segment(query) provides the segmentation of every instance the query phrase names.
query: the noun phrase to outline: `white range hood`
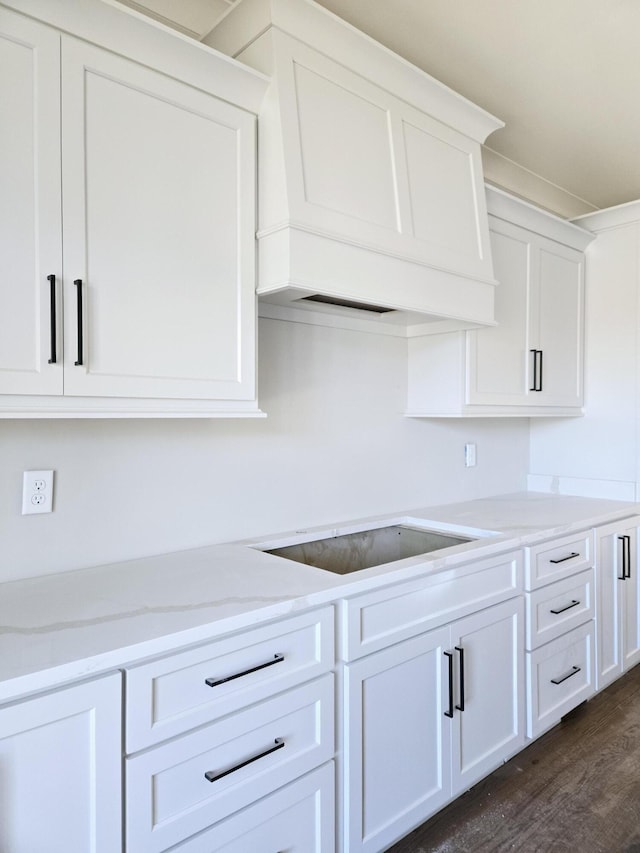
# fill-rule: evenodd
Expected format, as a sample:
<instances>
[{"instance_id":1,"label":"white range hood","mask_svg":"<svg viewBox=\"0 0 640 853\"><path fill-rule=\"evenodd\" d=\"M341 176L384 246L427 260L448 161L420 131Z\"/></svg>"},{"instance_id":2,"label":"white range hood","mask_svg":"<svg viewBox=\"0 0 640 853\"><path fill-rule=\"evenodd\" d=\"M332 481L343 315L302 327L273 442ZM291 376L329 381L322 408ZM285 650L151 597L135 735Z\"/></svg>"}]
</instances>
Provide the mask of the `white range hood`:
<instances>
[{"instance_id":1,"label":"white range hood","mask_svg":"<svg viewBox=\"0 0 640 853\"><path fill-rule=\"evenodd\" d=\"M340 318L354 318L374 328L396 334L424 334L493 323L495 291L480 152L482 141L502 123L310 0L241 0L203 41L271 76L272 80L259 117L259 291L262 313L279 312L282 317L341 325Z\"/></svg>"}]
</instances>

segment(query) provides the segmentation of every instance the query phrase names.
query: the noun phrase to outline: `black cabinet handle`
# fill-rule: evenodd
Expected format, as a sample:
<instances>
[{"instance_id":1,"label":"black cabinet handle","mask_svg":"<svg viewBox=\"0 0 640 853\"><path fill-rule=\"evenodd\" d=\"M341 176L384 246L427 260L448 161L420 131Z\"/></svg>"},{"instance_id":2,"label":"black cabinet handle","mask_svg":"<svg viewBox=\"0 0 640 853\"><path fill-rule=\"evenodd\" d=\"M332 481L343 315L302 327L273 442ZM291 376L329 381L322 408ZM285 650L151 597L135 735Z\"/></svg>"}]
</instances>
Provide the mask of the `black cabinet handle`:
<instances>
[{"instance_id":1,"label":"black cabinet handle","mask_svg":"<svg viewBox=\"0 0 640 853\"><path fill-rule=\"evenodd\" d=\"M286 742L281 738L276 738L274 742L275 745L264 751L224 771L207 771L204 775L205 779L210 782L216 781L254 762L259 760L284 747Z\"/></svg>"},{"instance_id":2,"label":"black cabinet handle","mask_svg":"<svg viewBox=\"0 0 640 853\"><path fill-rule=\"evenodd\" d=\"M533 383L529 390L535 392L541 392L543 389L543 351L536 349L530 349L530 351L533 355Z\"/></svg>"},{"instance_id":3,"label":"black cabinet handle","mask_svg":"<svg viewBox=\"0 0 640 853\"><path fill-rule=\"evenodd\" d=\"M448 659L448 692L449 710L444 712L444 715L450 718L453 718L454 712L453 683L453 653L445 650L444 654Z\"/></svg>"},{"instance_id":4,"label":"black cabinet handle","mask_svg":"<svg viewBox=\"0 0 640 853\"><path fill-rule=\"evenodd\" d=\"M631 577L630 567L631 565L631 537L628 535L622 535L617 537L622 543L622 575L618 577L621 580L625 580Z\"/></svg>"},{"instance_id":5,"label":"black cabinet handle","mask_svg":"<svg viewBox=\"0 0 640 853\"><path fill-rule=\"evenodd\" d=\"M52 364L57 363L57 330L56 307L56 276L52 274L47 276L50 286L50 357L47 363Z\"/></svg>"},{"instance_id":6,"label":"black cabinet handle","mask_svg":"<svg viewBox=\"0 0 640 853\"><path fill-rule=\"evenodd\" d=\"M579 552L572 552L567 555L563 557L556 559L550 559L549 562L553 564L558 564L563 562L580 556Z\"/></svg>"},{"instance_id":7,"label":"black cabinet handle","mask_svg":"<svg viewBox=\"0 0 640 853\"><path fill-rule=\"evenodd\" d=\"M77 279L73 281L77 289L77 359L75 362L75 366L83 365L83 317L82 294L82 279Z\"/></svg>"},{"instance_id":8,"label":"black cabinet handle","mask_svg":"<svg viewBox=\"0 0 640 853\"><path fill-rule=\"evenodd\" d=\"M543 350L538 350L539 359L538 380L538 384L537 391L542 392L543 388Z\"/></svg>"},{"instance_id":9,"label":"black cabinet handle","mask_svg":"<svg viewBox=\"0 0 640 853\"><path fill-rule=\"evenodd\" d=\"M456 646L455 649L459 654L459 690L460 702L455 707L462 712L465 710L464 672L464 649Z\"/></svg>"},{"instance_id":10,"label":"black cabinet handle","mask_svg":"<svg viewBox=\"0 0 640 853\"><path fill-rule=\"evenodd\" d=\"M571 671L565 675L559 678L551 679L551 683L557 685L562 683L582 670L580 667L574 665Z\"/></svg>"},{"instance_id":11,"label":"black cabinet handle","mask_svg":"<svg viewBox=\"0 0 640 853\"><path fill-rule=\"evenodd\" d=\"M550 609L550 613L557 615L562 613L580 604L580 600L572 600L569 604L561 608L557 609Z\"/></svg>"},{"instance_id":12,"label":"black cabinet handle","mask_svg":"<svg viewBox=\"0 0 640 853\"><path fill-rule=\"evenodd\" d=\"M530 349L530 353L533 354L533 380L532 384L529 389L531 391L537 391L537 349Z\"/></svg>"},{"instance_id":13,"label":"black cabinet handle","mask_svg":"<svg viewBox=\"0 0 640 853\"><path fill-rule=\"evenodd\" d=\"M621 535L622 536L618 536L618 540L622 543L622 574L618 576L619 580L627 580L626 567L626 557L625 536Z\"/></svg>"},{"instance_id":14,"label":"black cabinet handle","mask_svg":"<svg viewBox=\"0 0 640 853\"><path fill-rule=\"evenodd\" d=\"M215 687L260 670L284 661L285 657L281 654L275 654L273 659L235 674L218 679L210 678L205 679L205 684L210 687Z\"/></svg>"}]
</instances>

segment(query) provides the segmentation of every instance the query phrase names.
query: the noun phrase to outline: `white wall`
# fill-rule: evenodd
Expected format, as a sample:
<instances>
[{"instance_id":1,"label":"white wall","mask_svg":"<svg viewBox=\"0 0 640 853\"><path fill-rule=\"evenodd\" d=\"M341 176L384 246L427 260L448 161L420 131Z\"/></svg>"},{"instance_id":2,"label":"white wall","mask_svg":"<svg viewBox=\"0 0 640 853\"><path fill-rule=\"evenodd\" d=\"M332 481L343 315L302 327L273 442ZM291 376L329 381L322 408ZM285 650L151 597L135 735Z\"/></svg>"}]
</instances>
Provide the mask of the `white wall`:
<instances>
[{"instance_id":1,"label":"white wall","mask_svg":"<svg viewBox=\"0 0 640 853\"><path fill-rule=\"evenodd\" d=\"M638 319L638 276L640 225L637 220L601 232L587 250L586 277L585 364L585 417L578 419L555 419L532 421L529 488L536 490L626 500L638 500L638 467L640 460L638 449L638 377L640 373Z\"/></svg>"},{"instance_id":2,"label":"white wall","mask_svg":"<svg viewBox=\"0 0 640 853\"><path fill-rule=\"evenodd\" d=\"M528 458L528 420L429 421L403 418L406 372L406 341L396 338L262 319L260 327L260 403L269 416L266 420L98 420L0 421L0 582L168 551L437 503L445 503L525 488ZM55 509L51 515L21 516L22 470L52 467L56 472ZM478 466L464 469L463 446L466 441L478 442Z\"/></svg>"}]
</instances>

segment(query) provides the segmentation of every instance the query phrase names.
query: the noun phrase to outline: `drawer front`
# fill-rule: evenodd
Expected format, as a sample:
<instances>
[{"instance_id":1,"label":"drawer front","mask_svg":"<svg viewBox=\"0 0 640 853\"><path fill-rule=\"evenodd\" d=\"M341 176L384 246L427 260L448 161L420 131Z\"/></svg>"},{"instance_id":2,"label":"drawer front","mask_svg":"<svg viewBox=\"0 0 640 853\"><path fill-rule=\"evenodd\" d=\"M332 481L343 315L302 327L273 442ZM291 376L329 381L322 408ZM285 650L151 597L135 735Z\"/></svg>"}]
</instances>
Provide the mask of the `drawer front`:
<instances>
[{"instance_id":1,"label":"drawer front","mask_svg":"<svg viewBox=\"0 0 640 853\"><path fill-rule=\"evenodd\" d=\"M329 674L198 730L126 760L127 850L155 853L176 844L234 813L332 758L334 753L333 675Z\"/></svg>"},{"instance_id":2,"label":"drawer front","mask_svg":"<svg viewBox=\"0 0 640 853\"><path fill-rule=\"evenodd\" d=\"M395 585L341 602L345 628L340 644L342 659L347 661L356 659L454 620L517 595L522 589L522 554L518 551L463 566L438 574L427 575L419 580Z\"/></svg>"},{"instance_id":3,"label":"drawer front","mask_svg":"<svg viewBox=\"0 0 640 853\"><path fill-rule=\"evenodd\" d=\"M333 608L328 607L218 640L200 647L131 668L126 671L126 753L132 753L211 721L331 670L334 663L334 631Z\"/></svg>"},{"instance_id":4,"label":"drawer front","mask_svg":"<svg viewBox=\"0 0 640 853\"><path fill-rule=\"evenodd\" d=\"M594 623L590 622L532 652L527 652L527 671L528 705L527 733L529 737L535 737L561 720L561 716L594 694Z\"/></svg>"},{"instance_id":5,"label":"drawer front","mask_svg":"<svg viewBox=\"0 0 640 853\"><path fill-rule=\"evenodd\" d=\"M561 580L525 595L527 617L526 640L526 648L530 651L545 643L555 639L584 623L595 618L594 580L594 570L590 569L585 572Z\"/></svg>"},{"instance_id":6,"label":"drawer front","mask_svg":"<svg viewBox=\"0 0 640 853\"><path fill-rule=\"evenodd\" d=\"M594 538L592 530L559 538L543 543L525 549L525 589L530 590L537 589L544 585L574 574L582 570L593 567L594 562Z\"/></svg>"},{"instance_id":7,"label":"drawer front","mask_svg":"<svg viewBox=\"0 0 640 853\"><path fill-rule=\"evenodd\" d=\"M335 853L334 764L330 763L295 781L244 810L240 814L224 820L187 841L171 848L171 853L268 853L283 851L289 853Z\"/></svg>"}]
</instances>

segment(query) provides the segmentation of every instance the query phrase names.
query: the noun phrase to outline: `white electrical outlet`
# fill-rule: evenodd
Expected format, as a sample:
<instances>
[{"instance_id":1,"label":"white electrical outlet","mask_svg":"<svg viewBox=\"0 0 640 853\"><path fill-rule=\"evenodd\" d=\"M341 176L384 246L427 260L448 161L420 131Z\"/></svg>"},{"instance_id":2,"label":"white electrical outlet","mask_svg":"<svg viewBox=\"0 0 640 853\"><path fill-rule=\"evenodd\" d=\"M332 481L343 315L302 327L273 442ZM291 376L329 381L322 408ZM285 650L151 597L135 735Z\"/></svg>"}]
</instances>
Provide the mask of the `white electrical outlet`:
<instances>
[{"instance_id":1,"label":"white electrical outlet","mask_svg":"<svg viewBox=\"0 0 640 853\"><path fill-rule=\"evenodd\" d=\"M24 472L23 479L22 514L52 513L54 470L33 470Z\"/></svg>"},{"instance_id":2,"label":"white electrical outlet","mask_svg":"<svg viewBox=\"0 0 640 853\"><path fill-rule=\"evenodd\" d=\"M467 443L464 448L465 454L465 467L472 467L476 466L476 443Z\"/></svg>"}]
</instances>

